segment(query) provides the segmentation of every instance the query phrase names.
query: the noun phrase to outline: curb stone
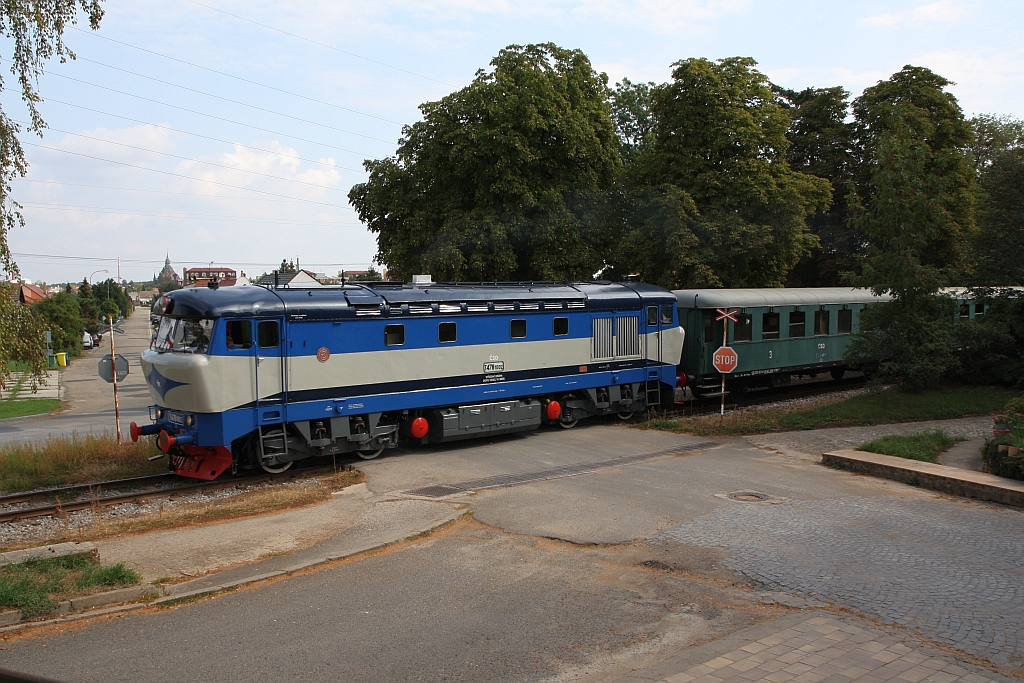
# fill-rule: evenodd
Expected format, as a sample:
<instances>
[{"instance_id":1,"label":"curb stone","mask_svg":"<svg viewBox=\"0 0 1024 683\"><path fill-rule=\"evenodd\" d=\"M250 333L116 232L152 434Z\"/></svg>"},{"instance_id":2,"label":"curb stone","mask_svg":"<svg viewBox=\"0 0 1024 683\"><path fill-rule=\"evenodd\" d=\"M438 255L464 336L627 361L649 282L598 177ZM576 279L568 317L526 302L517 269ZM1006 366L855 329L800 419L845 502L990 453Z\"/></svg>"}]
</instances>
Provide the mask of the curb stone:
<instances>
[{"instance_id":1,"label":"curb stone","mask_svg":"<svg viewBox=\"0 0 1024 683\"><path fill-rule=\"evenodd\" d=\"M99 553L97 544L88 542L69 542L0 553L0 566L11 564L16 564L31 560L38 560L72 556L90 556L98 560Z\"/></svg>"},{"instance_id":2,"label":"curb stone","mask_svg":"<svg viewBox=\"0 0 1024 683\"><path fill-rule=\"evenodd\" d=\"M309 568L383 548L438 529L462 517L463 513L452 519L439 520L400 539L369 544L353 549L349 552L314 557L279 570L254 574L210 585L195 585L213 580L224 571L185 582L164 587L148 584L95 594L60 603L49 619L38 621L21 621L21 613L17 610L0 613L0 633L28 628L84 619L114 613L131 611L150 605L155 605L191 597L211 594L265 580L295 573Z\"/></svg>"},{"instance_id":3,"label":"curb stone","mask_svg":"<svg viewBox=\"0 0 1024 683\"><path fill-rule=\"evenodd\" d=\"M962 469L955 467L855 450L841 450L824 453L821 461L823 465L866 474L939 491L944 493L1000 503L1017 507L1024 507L1024 482L1009 479L986 473Z\"/></svg>"}]
</instances>

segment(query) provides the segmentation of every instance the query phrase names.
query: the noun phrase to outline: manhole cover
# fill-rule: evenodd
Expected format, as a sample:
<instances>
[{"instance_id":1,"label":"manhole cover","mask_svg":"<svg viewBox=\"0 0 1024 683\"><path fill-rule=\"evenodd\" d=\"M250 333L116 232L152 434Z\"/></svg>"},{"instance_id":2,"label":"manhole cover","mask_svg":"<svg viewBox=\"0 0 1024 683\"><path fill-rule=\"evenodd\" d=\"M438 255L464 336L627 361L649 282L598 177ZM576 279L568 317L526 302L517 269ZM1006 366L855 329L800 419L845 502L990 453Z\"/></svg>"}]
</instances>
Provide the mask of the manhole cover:
<instances>
[{"instance_id":1,"label":"manhole cover","mask_svg":"<svg viewBox=\"0 0 1024 683\"><path fill-rule=\"evenodd\" d=\"M742 490L723 494L716 494L716 496L739 502L761 503L768 502L779 502L779 499L761 492L746 490Z\"/></svg>"}]
</instances>

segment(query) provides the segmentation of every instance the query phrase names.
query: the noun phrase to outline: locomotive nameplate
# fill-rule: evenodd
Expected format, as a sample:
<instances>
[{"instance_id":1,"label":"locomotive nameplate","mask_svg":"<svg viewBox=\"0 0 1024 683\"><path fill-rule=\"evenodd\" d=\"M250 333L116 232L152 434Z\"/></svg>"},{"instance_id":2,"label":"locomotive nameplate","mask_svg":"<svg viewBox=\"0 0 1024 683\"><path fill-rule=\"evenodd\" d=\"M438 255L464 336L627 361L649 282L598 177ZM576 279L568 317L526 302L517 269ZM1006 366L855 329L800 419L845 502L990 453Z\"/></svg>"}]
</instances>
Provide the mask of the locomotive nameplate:
<instances>
[{"instance_id":1,"label":"locomotive nameplate","mask_svg":"<svg viewBox=\"0 0 1024 683\"><path fill-rule=\"evenodd\" d=\"M486 375L486 373L495 373L504 371L504 365L503 361L498 361L496 362L488 362L483 364L483 371Z\"/></svg>"}]
</instances>

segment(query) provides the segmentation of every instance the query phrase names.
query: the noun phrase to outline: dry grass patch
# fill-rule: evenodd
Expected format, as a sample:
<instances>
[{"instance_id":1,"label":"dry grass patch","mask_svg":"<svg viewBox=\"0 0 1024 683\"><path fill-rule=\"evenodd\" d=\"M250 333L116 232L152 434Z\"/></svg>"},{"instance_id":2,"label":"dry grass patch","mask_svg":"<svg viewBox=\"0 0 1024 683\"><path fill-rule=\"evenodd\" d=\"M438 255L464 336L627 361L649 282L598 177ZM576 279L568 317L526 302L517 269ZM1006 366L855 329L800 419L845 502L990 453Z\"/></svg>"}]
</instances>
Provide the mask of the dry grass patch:
<instances>
[{"instance_id":1,"label":"dry grass patch","mask_svg":"<svg viewBox=\"0 0 1024 683\"><path fill-rule=\"evenodd\" d=\"M328 499L332 493L365 481L365 474L357 470L345 470L324 477L285 484L274 484L207 502L187 503L131 517L118 519L100 518L88 527L63 528L44 540L23 541L0 547L0 552L36 546L47 543L93 541L122 535L185 527L205 523L251 517L311 505Z\"/></svg>"},{"instance_id":2,"label":"dry grass patch","mask_svg":"<svg viewBox=\"0 0 1024 683\"><path fill-rule=\"evenodd\" d=\"M51 437L43 442L6 444L0 447L0 491L9 492L161 473L166 472L166 460L148 461L148 457L160 453L150 439L141 440L137 443L126 441L119 445L114 434Z\"/></svg>"}]
</instances>

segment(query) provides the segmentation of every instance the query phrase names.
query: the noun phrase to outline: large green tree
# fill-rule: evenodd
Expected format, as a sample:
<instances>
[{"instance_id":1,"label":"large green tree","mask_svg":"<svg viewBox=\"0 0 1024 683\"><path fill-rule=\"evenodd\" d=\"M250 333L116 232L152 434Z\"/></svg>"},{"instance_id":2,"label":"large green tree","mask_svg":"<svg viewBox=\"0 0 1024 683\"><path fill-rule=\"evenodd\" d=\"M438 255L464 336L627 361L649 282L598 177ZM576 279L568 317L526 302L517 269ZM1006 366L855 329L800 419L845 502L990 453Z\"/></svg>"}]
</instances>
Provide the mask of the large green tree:
<instances>
[{"instance_id":1,"label":"large green tree","mask_svg":"<svg viewBox=\"0 0 1024 683\"><path fill-rule=\"evenodd\" d=\"M587 227L588 215L619 170L618 142L609 112L607 78L595 72L584 53L547 44L506 47L491 63L492 71L479 71L470 86L421 107L423 120L405 128L396 156L363 163L370 175L368 182L354 186L348 195L361 219L378 238L377 261L399 280L416 273L431 273L435 280L512 280L588 278L602 266L603 235Z\"/></svg>"},{"instance_id":2,"label":"large green tree","mask_svg":"<svg viewBox=\"0 0 1024 683\"><path fill-rule=\"evenodd\" d=\"M871 360L879 362L879 378L917 389L934 384L957 364L953 349L953 302L938 293L941 287L963 283L967 274L969 238L974 231L975 170L971 167L969 148L973 135L954 96L944 90L951 82L925 68L908 66L887 80L867 89L853 104L857 126L858 177L849 194L853 228L865 236L868 242L861 275L854 282L893 299L867 309L848 352L851 360Z\"/></svg>"},{"instance_id":3,"label":"large green tree","mask_svg":"<svg viewBox=\"0 0 1024 683\"><path fill-rule=\"evenodd\" d=\"M651 273L651 280L668 287L698 286L731 287L781 286L790 270L818 241L807 229L806 216L828 206L831 194L828 181L791 169L787 159L790 114L776 99L767 77L756 69L755 60L739 57L719 60L689 59L674 63L671 82L654 89L651 107L655 122L654 146L637 161L636 186L628 191L632 213L621 222L626 233L617 241L628 248L617 253L617 271ZM643 254L661 254L660 263L653 266L636 256ZM667 212L666 200L675 208Z\"/></svg>"},{"instance_id":4,"label":"large green tree","mask_svg":"<svg viewBox=\"0 0 1024 683\"><path fill-rule=\"evenodd\" d=\"M970 120L975 138L971 148L979 183L978 219L979 229L973 241L976 262L973 283L984 286L1024 286L1024 260L1020 256L1024 251L1024 120L983 114Z\"/></svg>"},{"instance_id":5,"label":"large green tree","mask_svg":"<svg viewBox=\"0 0 1024 683\"><path fill-rule=\"evenodd\" d=\"M779 89L778 93L793 118L787 134L790 144L787 157L792 169L828 180L833 190L833 200L830 206L817 210L807 218L810 231L818 237L820 244L803 257L787 278L787 286L805 287L836 286L844 284L844 274L856 270L855 255L863 245L863 238L848 226L849 212L845 196L847 187L853 178L855 159L852 151L853 125L847 119L849 111L849 92L840 87L810 88L799 91Z\"/></svg>"},{"instance_id":6,"label":"large green tree","mask_svg":"<svg viewBox=\"0 0 1024 683\"><path fill-rule=\"evenodd\" d=\"M610 93L611 115L619 141L620 155L624 163L628 165L653 148L655 140L656 120L652 111L652 99L656 84L652 82L642 83L633 83L627 78L623 78Z\"/></svg>"},{"instance_id":7,"label":"large green tree","mask_svg":"<svg viewBox=\"0 0 1024 683\"><path fill-rule=\"evenodd\" d=\"M74 59L74 55L63 43L63 34L69 24L76 23L79 10L84 12L92 29L97 30L103 14L99 0L6 0L0 4L0 35L7 39L6 44L11 50L10 67L19 84L21 97L27 107L30 120L29 131L40 134L45 124L37 108L41 100L36 85L47 60L56 56L63 62L68 58ZM7 236L10 230L24 224L19 205L11 197L11 181L17 176L25 176L28 167L23 148L18 139L21 127L0 107L0 272L17 276L18 270L8 246ZM0 76L0 93L5 85Z\"/></svg>"}]
</instances>

